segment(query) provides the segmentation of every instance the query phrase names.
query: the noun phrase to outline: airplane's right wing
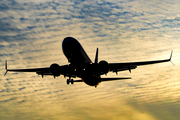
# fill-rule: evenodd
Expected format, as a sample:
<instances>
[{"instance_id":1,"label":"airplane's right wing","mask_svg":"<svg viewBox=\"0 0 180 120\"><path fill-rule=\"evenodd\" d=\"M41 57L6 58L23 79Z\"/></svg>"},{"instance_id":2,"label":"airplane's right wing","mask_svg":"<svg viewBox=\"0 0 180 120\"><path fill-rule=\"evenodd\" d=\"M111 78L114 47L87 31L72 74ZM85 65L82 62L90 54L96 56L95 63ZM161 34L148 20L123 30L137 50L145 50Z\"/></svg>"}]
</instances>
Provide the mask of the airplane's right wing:
<instances>
[{"instance_id":1,"label":"airplane's right wing","mask_svg":"<svg viewBox=\"0 0 180 120\"><path fill-rule=\"evenodd\" d=\"M55 77L61 75L61 74L65 76L68 76L69 72L69 66L67 65L60 66L57 64L52 64L50 67L38 68L22 69L8 69L7 66L7 60L5 63L5 67L6 71L4 75L4 77L7 73L8 72L33 72L37 73L37 74L42 76L43 77L45 75L51 75ZM73 77L73 74L72 75Z\"/></svg>"}]
</instances>

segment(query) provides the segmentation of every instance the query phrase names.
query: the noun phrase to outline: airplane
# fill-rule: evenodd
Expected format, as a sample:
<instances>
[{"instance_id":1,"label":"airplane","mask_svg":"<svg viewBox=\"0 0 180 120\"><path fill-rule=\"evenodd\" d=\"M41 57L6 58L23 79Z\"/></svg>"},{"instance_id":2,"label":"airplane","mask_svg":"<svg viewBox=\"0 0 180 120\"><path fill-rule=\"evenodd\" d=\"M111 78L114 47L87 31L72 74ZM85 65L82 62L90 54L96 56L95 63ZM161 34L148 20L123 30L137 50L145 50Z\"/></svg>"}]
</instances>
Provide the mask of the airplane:
<instances>
[{"instance_id":1,"label":"airplane","mask_svg":"<svg viewBox=\"0 0 180 120\"><path fill-rule=\"evenodd\" d=\"M60 66L56 63L51 64L50 67L40 68L20 69L7 69L7 59L5 62L5 67L6 71L4 75L4 76L9 72L35 72L43 77L45 75L50 75L55 77L53 78L60 76L60 75L64 75L64 77L69 77L69 79L67 79L67 82L68 86L70 82L72 84L75 82L83 82L90 86L94 86L96 87L102 82L107 81L118 80L131 79L131 77L110 78L101 78L101 75L107 75L108 72L115 72L117 75L119 71L124 71L129 70L130 74L132 69L136 69L138 65L139 66L153 64L171 61L172 55L172 51L169 59L160 60L148 61L137 62L117 63L108 63L107 61L103 60L102 59L99 63L98 60L98 49L97 47L94 64L90 59L81 45L75 38L71 37L65 37L62 43L62 48L63 52L67 59L69 63L70 64ZM74 80L70 78L77 78L75 77L82 78L79 80Z\"/></svg>"}]
</instances>

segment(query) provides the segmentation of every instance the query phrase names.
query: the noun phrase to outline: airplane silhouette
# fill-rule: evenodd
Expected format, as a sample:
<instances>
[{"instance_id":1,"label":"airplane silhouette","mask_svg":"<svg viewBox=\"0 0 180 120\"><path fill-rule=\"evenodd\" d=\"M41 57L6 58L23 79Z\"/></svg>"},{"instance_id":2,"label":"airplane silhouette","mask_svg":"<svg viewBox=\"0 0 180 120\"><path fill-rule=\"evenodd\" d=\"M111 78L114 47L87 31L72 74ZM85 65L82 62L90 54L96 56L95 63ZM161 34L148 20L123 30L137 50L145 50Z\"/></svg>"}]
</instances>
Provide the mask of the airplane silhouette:
<instances>
[{"instance_id":1,"label":"airplane silhouette","mask_svg":"<svg viewBox=\"0 0 180 120\"><path fill-rule=\"evenodd\" d=\"M107 74L109 72L115 72L117 75L117 72L122 71L129 70L130 73L132 69L138 68L136 67L138 66L159 63L171 61L172 55L172 51L169 59L150 61L135 62L119 63L108 63L107 61L103 60L102 59L99 63L98 60L98 49L97 47L94 64L93 62L92 62L86 53L81 45L75 38L71 37L67 37L63 40L62 45L62 49L64 54L68 60L69 64L60 66L56 63L51 64L50 67L41 68L21 69L7 69L7 61L5 61L5 67L6 71L4 75L6 75L8 71L11 72L35 72L43 77L45 75L51 75L55 77L53 78L60 76L60 75L64 75L64 77L69 77L69 79L67 79L67 84L71 83L72 84L75 82L83 82L87 84L88 85L97 87L101 82L106 81L118 80L131 79L130 77L110 78L101 78L101 75ZM74 80L70 78L75 78L77 77L82 79L80 80Z\"/></svg>"}]
</instances>

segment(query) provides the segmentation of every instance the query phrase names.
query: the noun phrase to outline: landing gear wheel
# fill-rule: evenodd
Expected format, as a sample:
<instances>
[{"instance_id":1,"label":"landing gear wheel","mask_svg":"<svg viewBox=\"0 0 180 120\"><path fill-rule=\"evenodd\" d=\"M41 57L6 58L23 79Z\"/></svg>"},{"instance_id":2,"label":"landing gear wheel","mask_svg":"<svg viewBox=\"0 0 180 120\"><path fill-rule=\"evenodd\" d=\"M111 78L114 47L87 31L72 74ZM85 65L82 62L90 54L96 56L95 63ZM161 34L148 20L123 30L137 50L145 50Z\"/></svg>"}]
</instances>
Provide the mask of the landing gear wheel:
<instances>
[{"instance_id":1,"label":"landing gear wheel","mask_svg":"<svg viewBox=\"0 0 180 120\"><path fill-rule=\"evenodd\" d=\"M70 80L68 78L67 81L67 85L69 85Z\"/></svg>"},{"instance_id":2,"label":"landing gear wheel","mask_svg":"<svg viewBox=\"0 0 180 120\"><path fill-rule=\"evenodd\" d=\"M72 78L71 80L71 84L74 84L74 82Z\"/></svg>"}]
</instances>

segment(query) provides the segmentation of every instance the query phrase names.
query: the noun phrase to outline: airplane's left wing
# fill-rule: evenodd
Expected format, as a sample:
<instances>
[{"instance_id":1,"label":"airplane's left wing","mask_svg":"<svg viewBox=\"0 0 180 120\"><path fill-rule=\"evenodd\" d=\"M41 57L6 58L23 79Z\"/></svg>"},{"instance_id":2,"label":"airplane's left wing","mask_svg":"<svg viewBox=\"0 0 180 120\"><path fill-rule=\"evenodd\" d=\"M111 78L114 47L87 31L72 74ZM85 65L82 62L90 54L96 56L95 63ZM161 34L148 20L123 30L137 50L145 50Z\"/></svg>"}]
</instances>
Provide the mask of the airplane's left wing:
<instances>
[{"instance_id":1,"label":"airplane's left wing","mask_svg":"<svg viewBox=\"0 0 180 120\"><path fill-rule=\"evenodd\" d=\"M171 61L172 56L172 52L174 51L172 51L169 59L159 60L149 61L135 62L120 63L109 63L109 67L110 71L116 72L117 73L119 71L129 70L131 73L131 69L133 69L137 68L137 66L147 65L159 63Z\"/></svg>"}]
</instances>

